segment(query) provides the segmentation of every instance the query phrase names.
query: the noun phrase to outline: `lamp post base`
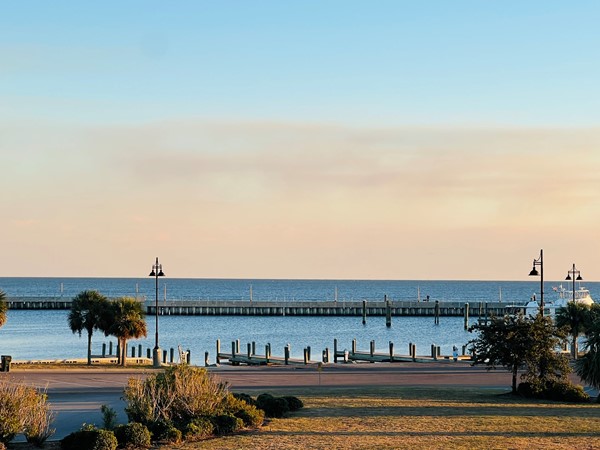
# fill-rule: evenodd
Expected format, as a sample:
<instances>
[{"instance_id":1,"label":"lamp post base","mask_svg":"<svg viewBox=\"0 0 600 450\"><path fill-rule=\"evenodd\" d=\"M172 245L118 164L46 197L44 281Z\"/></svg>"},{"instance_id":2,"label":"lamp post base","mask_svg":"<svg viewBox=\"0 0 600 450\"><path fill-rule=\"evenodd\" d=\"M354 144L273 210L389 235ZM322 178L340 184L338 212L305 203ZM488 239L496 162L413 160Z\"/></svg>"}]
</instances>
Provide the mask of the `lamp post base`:
<instances>
[{"instance_id":1,"label":"lamp post base","mask_svg":"<svg viewBox=\"0 0 600 450\"><path fill-rule=\"evenodd\" d=\"M158 346L153 349L153 366L154 368L158 368L162 367L161 360L161 351L159 347Z\"/></svg>"}]
</instances>

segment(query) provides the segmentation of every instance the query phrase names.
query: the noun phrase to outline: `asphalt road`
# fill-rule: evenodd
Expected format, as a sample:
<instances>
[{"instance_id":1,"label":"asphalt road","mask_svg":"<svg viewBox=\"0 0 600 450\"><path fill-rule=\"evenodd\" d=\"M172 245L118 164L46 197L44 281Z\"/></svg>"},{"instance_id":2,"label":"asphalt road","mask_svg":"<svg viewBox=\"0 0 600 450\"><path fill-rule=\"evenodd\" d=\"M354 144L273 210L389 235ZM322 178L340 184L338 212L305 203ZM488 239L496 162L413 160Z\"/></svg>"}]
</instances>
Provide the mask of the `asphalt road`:
<instances>
[{"instance_id":1,"label":"asphalt road","mask_svg":"<svg viewBox=\"0 0 600 450\"><path fill-rule=\"evenodd\" d=\"M510 390L511 374L503 370L488 371L483 367L473 367L464 363L443 362L439 363L405 363L347 364L327 365L320 371L314 366L252 367L238 367L224 366L208 369L228 383L233 391L255 390L279 388L334 386L352 387L369 386L437 386L504 388ZM57 414L54 425L57 431L53 439L59 439L80 428L83 423L102 424L101 405L106 404L118 411L118 422L127 422L121 395L129 377L142 377L153 371L96 368L92 369L72 369L13 371L8 374L0 373L0 378L22 381L42 389L47 389L49 400Z\"/></svg>"}]
</instances>

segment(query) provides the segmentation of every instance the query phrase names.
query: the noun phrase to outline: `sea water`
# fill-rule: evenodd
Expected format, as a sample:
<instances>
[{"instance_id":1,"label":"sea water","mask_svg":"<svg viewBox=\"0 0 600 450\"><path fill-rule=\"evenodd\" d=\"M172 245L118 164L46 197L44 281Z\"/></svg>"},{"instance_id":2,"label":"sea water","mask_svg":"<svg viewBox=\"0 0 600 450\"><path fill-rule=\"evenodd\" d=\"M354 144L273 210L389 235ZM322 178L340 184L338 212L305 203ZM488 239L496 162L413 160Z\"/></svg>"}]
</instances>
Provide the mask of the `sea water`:
<instances>
[{"instance_id":1,"label":"sea water","mask_svg":"<svg viewBox=\"0 0 600 450\"><path fill-rule=\"evenodd\" d=\"M283 356L285 345L290 344L292 358L302 358L304 348L310 345L312 360L319 360L324 348L333 349L333 340L338 339L338 349L350 349L352 340L356 338L358 350L368 351L370 341L374 339L377 352L387 353L390 341L394 343L396 354L408 354L409 342L417 345L417 354L429 355L431 343L440 346L443 354L451 354L452 347L465 345L475 336L464 330L463 317L440 317L440 325L434 325L434 317L394 317L390 328L385 326L385 317L368 317L365 326L359 317L238 316L159 316L159 343L162 350L180 347L191 352L193 364L203 364L205 350L214 363L216 340L220 339L222 352L230 352L232 341L239 339L241 343L240 353L245 353L247 343L255 342L257 354L264 354L264 346L270 342L273 356ZM161 279L159 287L160 301L165 297L169 300L199 300L210 299L249 300L251 294L254 301L319 300L382 300L385 294L392 300L423 300L428 294L431 301L502 301L508 303L525 303L539 288L539 282L449 281L249 280ZM0 353L10 355L16 360L85 358L87 349L86 331L81 337L72 333L67 323L68 311L52 310L9 310L7 323L0 329ZM110 297L129 296L155 299L156 292L155 279L93 278L0 278L0 288L10 297L61 296L69 298L86 289L95 289ZM129 341L131 345L142 345L144 349L154 347L155 316L147 316L148 338ZM101 354L102 344L117 341L97 331L92 338L94 354ZM585 283L593 298L599 299L600 283ZM554 283L549 282L545 287L545 296L551 296Z\"/></svg>"}]
</instances>

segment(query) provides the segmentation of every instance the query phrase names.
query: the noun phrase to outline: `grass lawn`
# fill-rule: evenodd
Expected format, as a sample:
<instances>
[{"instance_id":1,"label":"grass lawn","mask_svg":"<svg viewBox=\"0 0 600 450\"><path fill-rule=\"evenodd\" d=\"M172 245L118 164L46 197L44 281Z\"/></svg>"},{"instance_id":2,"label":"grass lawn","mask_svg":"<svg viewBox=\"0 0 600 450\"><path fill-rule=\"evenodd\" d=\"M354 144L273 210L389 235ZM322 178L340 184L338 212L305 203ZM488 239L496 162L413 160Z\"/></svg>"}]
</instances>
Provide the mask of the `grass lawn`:
<instances>
[{"instance_id":1,"label":"grass lawn","mask_svg":"<svg viewBox=\"0 0 600 450\"><path fill-rule=\"evenodd\" d=\"M268 392L278 395L296 395L304 401L306 407L284 419L273 419L258 431L161 448L193 450L198 449L290 449L532 449L546 448L559 449L600 449L600 405L596 403L588 404L572 404L524 400L490 389L365 387L348 389L326 388L273 390ZM262 392L245 391L254 396Z\"/></svg>"}]
</instances>

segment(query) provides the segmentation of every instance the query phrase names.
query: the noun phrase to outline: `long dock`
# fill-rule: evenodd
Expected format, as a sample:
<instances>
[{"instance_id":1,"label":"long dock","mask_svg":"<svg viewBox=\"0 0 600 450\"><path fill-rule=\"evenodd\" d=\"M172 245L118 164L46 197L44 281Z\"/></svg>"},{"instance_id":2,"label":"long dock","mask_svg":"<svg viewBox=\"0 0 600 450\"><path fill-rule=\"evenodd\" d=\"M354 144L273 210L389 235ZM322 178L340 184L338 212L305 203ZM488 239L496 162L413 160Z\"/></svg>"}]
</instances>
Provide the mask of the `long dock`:
<instances>
[{"instance_id":1,"label":"long dock","mask_svg":"<svg viewBox=\"0 0 600 450\"><path fill-rule=\"evenodd\" d=\"M340 301L267 301L217 300L170 300L158 302L158 315L217 316L370 316L433 316L464 316L466 304L470 316L504 315L508 303L498 302L476 302L416 301L384 300ZM18 310L50 310L54 309L67 310L71 307L71 298L50 298L24 297L24 298L7 298L8 308ZM155 301L145 300L144 305L147 315L156 315Z\"/></svg>"}]
</instances>

